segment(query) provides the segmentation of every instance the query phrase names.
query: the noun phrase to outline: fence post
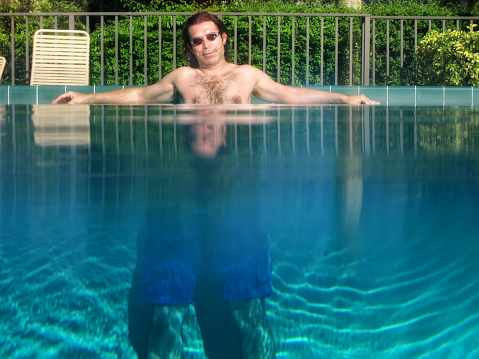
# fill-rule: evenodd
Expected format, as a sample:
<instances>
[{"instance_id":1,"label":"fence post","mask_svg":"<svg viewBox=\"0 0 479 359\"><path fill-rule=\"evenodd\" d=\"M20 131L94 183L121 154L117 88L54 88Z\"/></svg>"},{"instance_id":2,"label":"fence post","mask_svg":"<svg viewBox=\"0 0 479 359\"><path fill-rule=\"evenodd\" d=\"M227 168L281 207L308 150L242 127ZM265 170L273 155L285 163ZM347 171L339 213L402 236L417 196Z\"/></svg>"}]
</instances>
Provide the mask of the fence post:
<instances>
[{"instance_id":1,"label":"fence post","mask_svg":"<svg viewBox=\"0 0 479 359\"><path fill-rule=\"evenodd\" d=\"M15 30L15 26L14 22L15 20L14 16L11 16L10 21L11 19L11 48L10 52L11 56L11 84L15 86Z\"/></svg>"},{"instance_id":2,"label":"fence post","mask_svg":"<svg viewBox=\"0 0 479 359\"><path fill-rule=\"evenodd\" d=\"M363 19L362 40L362 66L361 64L362 72L362 77L361 86L369 86L370 82L369 74L370 64L370 14L366 14Z\"/></svg>"}]
</instances>

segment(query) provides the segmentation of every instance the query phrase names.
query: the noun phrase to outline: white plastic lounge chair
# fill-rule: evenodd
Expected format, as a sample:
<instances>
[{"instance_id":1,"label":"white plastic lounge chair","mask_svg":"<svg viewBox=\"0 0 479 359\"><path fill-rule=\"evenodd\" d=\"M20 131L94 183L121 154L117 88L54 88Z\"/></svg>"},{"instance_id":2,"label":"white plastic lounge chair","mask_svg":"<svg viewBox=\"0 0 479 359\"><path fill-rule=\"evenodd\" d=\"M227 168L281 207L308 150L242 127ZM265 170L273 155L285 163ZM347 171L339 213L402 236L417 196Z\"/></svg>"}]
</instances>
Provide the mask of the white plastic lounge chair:
<instances>
[{"instance_id":1,"label":"white plastic lounge chair","mask_svg":"<svg viewBox=\"0 0 479 359\"><path fill-rule=\"evenodd\" d=\"M89 35L85 31L73 30L58 30L42 29L35 32L34 37L33 52L32 69L30 85L34 86L39 85L89 85L89 58L90 42Z\"/></svg>"},{"instance_id":2,"label":"white plastic lounge chair","mask_svg":"<svg viewBox=\"0 0 479 359\"><path fill-rule=\"evenodd\" d=\"M0 56L0 81L1 83L1 78L3 73L6 62L5 58Z\"/></svg>"}]
</instances>

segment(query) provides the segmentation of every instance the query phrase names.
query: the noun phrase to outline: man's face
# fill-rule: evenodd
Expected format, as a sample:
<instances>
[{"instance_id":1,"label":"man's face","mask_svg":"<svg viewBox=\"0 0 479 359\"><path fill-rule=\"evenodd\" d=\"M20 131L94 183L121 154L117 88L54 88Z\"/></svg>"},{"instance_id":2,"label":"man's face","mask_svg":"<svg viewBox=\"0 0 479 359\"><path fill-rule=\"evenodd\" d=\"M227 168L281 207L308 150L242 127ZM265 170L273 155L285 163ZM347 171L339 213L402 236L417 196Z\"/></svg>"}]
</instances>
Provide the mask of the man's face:
<instances>
[{"instance_id":1,"label":"man's face","mask_svg":"<svg viewBox=\"0 0 479 359\"><path fill-rule=\"evenodd\" d=\"M191 43L189 44L192 54L196 57L201 68L209 68L214 67L223 61L224 61L224 47L226 43L227 35L223 33L218 35L215 39L211 41L206 38L208 34L218 33L219 31L218 27L211 21L207 21L194 25L189 28L190 39L201 38L201 44L196 45Z\"/></svg>"}]
</instances>

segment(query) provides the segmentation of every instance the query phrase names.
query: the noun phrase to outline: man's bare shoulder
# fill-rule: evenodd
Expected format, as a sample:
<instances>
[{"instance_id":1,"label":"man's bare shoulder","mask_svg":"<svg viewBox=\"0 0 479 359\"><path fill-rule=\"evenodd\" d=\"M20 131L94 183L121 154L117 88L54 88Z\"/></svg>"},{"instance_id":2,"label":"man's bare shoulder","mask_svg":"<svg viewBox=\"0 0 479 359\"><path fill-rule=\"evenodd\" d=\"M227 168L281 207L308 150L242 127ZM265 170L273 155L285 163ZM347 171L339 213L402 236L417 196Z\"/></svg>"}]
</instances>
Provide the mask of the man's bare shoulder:
<instances>
[{"instance_id":1,"label":"man's bare shoulder","mask_svg":"<svg viewBox=\"0 0 479 359\"><path fill-rule=\"evenodd\" d=\"M176 69L171 72L167 75L172 81L183 80L192 76L196 73L196 69L192 68L188 66L184 66Z\"/></svg>"},{"instance_id":2,"label":"man's bare shoulder","mask_svg":"<svg viewBox=\"0 0 479 359\"><path fill-rule=\"evenodd\" d=\"M264 72L253 66L249 65L233 65L236 66L235 72L236 72L247 75L252 75L259 76L262 74L264 74Z\"/></svg>"},{"instance_id":3,"label":"man's bare shoulder","mask_svg":"<svg viewBox=\"0 0 479 359\"><path fill-rule=\"evenodd\" d=\"M246 81L248 84L254 87L260 82L270 79L268 75L264 72L256 67L249 65L233 65L237 67L233 71L234 74L244 82Z\"/></svg>"}]
</instances>

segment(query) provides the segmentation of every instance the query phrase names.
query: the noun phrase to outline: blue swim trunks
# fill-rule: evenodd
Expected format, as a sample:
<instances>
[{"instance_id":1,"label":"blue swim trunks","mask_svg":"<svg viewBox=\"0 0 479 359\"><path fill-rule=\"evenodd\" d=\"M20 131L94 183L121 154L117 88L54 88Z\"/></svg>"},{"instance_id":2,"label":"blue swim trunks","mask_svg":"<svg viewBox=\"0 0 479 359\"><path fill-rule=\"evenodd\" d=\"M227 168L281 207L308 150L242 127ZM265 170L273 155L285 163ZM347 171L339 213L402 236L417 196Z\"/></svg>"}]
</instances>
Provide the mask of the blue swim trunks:
<instances>
[{"instance_id":1,"label":"blue swim trunks","mask_svg":"<svg viewBox=\"0 0 479 359\"><path fill-rule=\"evenodd\" d=\"M143 277L143 287L142 296L144 301L160 305L183 305L192 303L196 281L202 264L206 260L211 260L225 301L244 300L272 295L271 279L272 271L268 243L266 234L254 226L245 225L240 227L227 226L207 233L209 237L205 239L205 231L198 230L195 225L178 224L175 218L170 217L169 229L162 231L157 224L155 229L151 228L142 232L144 236L140 263L142 267ZM165 223L165 217L161 222Z\"/></svg>"}]
</instances>

